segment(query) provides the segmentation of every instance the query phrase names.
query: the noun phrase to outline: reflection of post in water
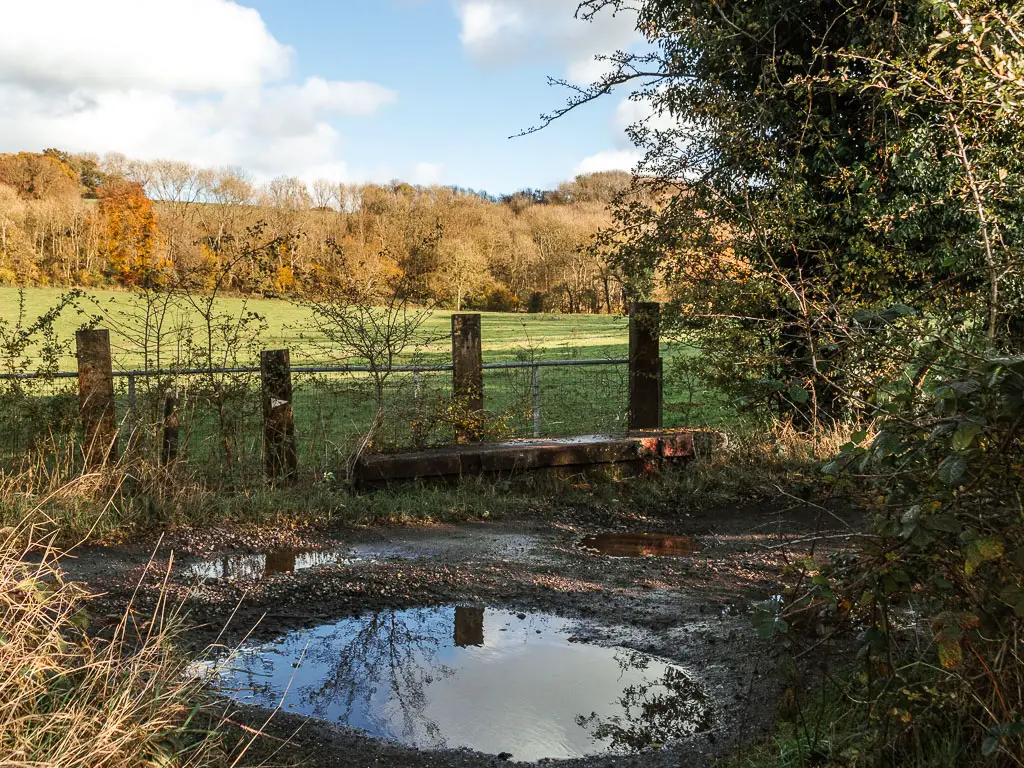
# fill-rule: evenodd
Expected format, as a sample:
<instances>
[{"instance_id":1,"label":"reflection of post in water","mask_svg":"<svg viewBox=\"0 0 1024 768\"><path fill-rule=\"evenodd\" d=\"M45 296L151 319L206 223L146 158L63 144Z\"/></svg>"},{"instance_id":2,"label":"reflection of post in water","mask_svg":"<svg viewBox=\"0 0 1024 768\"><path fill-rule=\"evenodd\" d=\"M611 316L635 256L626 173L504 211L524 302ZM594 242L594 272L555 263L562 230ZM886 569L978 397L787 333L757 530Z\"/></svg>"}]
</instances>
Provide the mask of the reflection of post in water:
<instances>
[{"instance_id":1,"label":"reflection of post in water","mask_svg":"<svg viewBox=\"0 0 1024 768\"><path fill-rule=\"evenodd\" d=\"M267 552L265 562L265 575L269 575L294 572L296 564L296 551L287 549Z\"/></svg>"},{"instance_id":2,"label":"reflection of post in water","mask_svg":"<svg viewBox=\"0 0 1024 768\"><path fill-rule=\"evenodd\" d=\"M484 609L480 608L464 606L457 606L455 610L455 620L454 639L455 645L459 647L476 646L482 646L484 641L483 631Z\"/></svg>"}]
</instances>

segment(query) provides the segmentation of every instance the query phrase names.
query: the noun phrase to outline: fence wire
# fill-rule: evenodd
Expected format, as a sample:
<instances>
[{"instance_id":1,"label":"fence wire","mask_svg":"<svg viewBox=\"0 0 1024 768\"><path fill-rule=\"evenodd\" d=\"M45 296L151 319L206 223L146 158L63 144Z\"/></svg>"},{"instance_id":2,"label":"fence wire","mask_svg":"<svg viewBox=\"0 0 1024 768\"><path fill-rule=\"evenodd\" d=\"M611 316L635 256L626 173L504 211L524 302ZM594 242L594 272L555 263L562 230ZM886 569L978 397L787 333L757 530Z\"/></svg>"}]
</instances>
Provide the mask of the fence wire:
<instances>
[{"instance_id":1,"label":"fence wire","mask_svg":"<svg viewBox=\"0 0 1024 768\"><path fill-rule=\"evenodd\" d=\"M292 367L293 409L300 468L322 474L339 470L355 453L418 449L453 443L464 415L453 398L451 366L401 366L380 377L365 368ZM263 423L261 379L258 367L242 367L200 370L114 371L114 386L121 452L155 463L160 461L168 397L172 395L179 428L177 459L204 474L242 483L261 477ZM628 396L628 366L625 360L538 360L485 364L483 373L484 407L481 438L491 440L625 431ZM0 376L0 469L16 472L30 454L37 461L40 453L73 455L80 447L81 431L76 374L64 373L45 376L31 374Z\"/></svg>"}]
</instances>

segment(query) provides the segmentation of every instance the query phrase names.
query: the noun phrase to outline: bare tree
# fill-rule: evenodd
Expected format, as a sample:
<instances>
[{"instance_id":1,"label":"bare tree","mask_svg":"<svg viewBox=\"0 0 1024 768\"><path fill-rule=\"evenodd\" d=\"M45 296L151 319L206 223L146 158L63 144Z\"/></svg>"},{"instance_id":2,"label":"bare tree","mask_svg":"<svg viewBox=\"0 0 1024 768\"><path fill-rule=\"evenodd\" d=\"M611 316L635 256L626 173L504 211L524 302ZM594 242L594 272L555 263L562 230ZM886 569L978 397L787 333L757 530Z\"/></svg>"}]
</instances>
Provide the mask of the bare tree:
<instances>
[{"instance_id":1,"label":"bare tree","mask_svg":"<svg viewBox=\"0 0 1024 768\"><path fill-rule=\"evenodd\" d=\"M322 178L318 178L311 183L310 188L310 195L313 208L324 210L336 210L338 207L338 186L332 182Z\"/></svg>"},{"instance_id":2,"label":"bare tree","mask_svg":"<svg viewBox=\"0 0 1024 768\"><path fill-rule=\"evenodd\" d=\"M373 391L375 412L370 424L350 459L349 473L372 440L383 420L386 402L386 387L400 357L431 342L423 327L431 314L429 310L412 308L407 297L408 293L399 279L387 285L371 281L363 283L345 279L337 279L318 286L308 294L303 303L312 311L306 331L324 359L349 363L354 358L368 368Z\"/></svg>"},{"instance_id":3,"label":"bare tree","mask_svg":"<svg viewBox=\"0 0 1024 768\"><path fill-rule=\"evenodd\" d=\"M273 179L265 185L261 195L261 203L269 207L287 210L305 210L310 208L311 200L309 192L305 183L296 177L279 176Z\"/></svg>"}]
</instances>

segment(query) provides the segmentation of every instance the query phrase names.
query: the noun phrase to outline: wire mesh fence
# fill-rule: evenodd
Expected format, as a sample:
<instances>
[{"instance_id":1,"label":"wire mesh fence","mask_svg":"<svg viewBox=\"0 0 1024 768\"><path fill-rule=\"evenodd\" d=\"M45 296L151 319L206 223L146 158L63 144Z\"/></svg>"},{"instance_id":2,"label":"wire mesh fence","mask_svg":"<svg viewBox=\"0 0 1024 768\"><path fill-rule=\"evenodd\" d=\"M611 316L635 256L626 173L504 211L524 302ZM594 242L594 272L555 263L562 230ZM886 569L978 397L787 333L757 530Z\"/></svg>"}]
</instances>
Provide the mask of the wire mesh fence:
<instances>
[{"instance_id":1,"label":"wire mesh fence","mask_svg":"<svg viewBox=\"0 0 1024 768\"><path fill-rule=\"evenodd\" d=\"M58 445L80 428L77 377L68 373L42 377L8 377L0 381L0 458L5 466L9 466L20 457L33 453L39 447L46 445Z\"/></svg>"},{"instance_id":2,"label":"wire mesh fence","mask_svg":"<svg viewBox=\"0 0 1024 768\"><path fill-rule=\"evenodd\" d=\"M451 365L397 366L383 373L357 366L292 367L293 407L299 466L320 473L335 470L356 452L416 449L453 443L464 415L453 397ZM122 452L156 463L160 457L168 399L172 395L178 430L177 458L206 473L244 482L261 474L263 426L260 368L259 367L114 371L115 404ZM481 437L489 440L620 432L626 430L628 401L628 365L625 359L533 360L484 364L484 410ZM0 375L0 466L11 472L27 455L73 453L81 432L76 373Z\"/></svg>"}]
</instances>

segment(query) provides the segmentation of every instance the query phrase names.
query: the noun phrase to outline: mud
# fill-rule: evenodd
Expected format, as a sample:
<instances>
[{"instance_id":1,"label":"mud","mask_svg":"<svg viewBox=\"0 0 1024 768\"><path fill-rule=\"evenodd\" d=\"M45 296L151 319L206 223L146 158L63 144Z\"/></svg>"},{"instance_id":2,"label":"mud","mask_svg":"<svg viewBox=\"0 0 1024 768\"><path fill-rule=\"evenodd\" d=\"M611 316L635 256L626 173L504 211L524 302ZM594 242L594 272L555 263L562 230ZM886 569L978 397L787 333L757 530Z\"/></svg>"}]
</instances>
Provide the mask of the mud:
<instances>
[{"instance_id":1,"label":"mud","mask_svg":"<svg viewBox=\"0 0 1024 768\"><path fill-rule=\"evenodd\" d=\"M269 642L289 631L315 627L381 610L462 604L502 611L551 614L573 622L573 641L646 653L692 672L711 702L713 715L708 729L640 755L596 755L557 762L566 766L652 766L705 765L712 756L762 735L770 725L783 684L773 648L759 640L750 621L755 603L777 592L784 564L834 543L845 515L853 525L857 514L801 508L747 507L649 516L606 508L565 510L554 516L447 526L318 531L185 531L149 544L82 551L63 565L69 576L105 593L93 611L96 632L116 622L138 583L136 614L146 615L169 568L171 597L184 601L191 627L181 638L185 648L201 655L218 637L222 648L232 648L247 636L251 642ZM488 766L506 763L499 757L463 749L421 751L369 736L361 731L283 711L273 717L249 755L253 764L273 755L272 763L318 766ZM195 577L197 564L214 555L255 554L281 548L346 552L349 557L252 580ZM695 537L695 550L683 557L611 558L579 546L583 538L605 533L652 533ZM264 708L231 703L231 720L245 727L260 728L269 715ZM492 692L499 712L502 692Z\"/></svg>"}]
</instances>

